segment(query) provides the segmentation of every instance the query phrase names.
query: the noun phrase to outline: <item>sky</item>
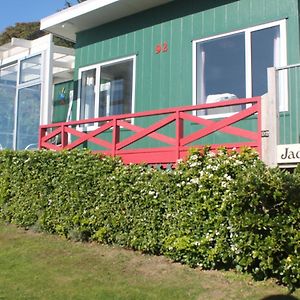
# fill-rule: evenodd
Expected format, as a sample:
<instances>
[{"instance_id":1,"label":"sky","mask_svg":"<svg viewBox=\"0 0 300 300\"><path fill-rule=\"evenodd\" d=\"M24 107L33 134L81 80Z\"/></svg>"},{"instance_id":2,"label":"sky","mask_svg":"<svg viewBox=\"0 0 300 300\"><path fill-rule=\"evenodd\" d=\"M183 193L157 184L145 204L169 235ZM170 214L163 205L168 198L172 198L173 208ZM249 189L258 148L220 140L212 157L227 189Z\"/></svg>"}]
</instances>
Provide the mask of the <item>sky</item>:
<instances>
[{"instance_id":1,"label":"sky","mask_svg":"<svg viewBox=\"0 0 300 300\"><path fill-rule=\"evenodd\" d=\"M52 14L63 8L65 4L65 0L0 0L0 33L4 31L6 27L11 26L18 22L25 22L38 21L43 18ZM72 3L77 1L73 0Z\"/></svg>"}]
</instances>

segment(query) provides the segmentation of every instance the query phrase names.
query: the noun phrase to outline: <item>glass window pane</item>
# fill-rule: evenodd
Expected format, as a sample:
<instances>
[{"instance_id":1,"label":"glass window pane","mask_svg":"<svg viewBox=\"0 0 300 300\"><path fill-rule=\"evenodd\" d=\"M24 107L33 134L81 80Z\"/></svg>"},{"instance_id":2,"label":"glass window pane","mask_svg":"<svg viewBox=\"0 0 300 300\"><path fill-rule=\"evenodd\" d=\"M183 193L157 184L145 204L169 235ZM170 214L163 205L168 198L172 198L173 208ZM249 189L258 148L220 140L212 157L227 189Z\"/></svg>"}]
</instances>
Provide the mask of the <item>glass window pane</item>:
<instances>
[{"instance_id":1,"label":"glass window pane","mask_svg":"<svg viewBox=\"0 0 300 300\"><path fill-rule=\"evenodd\" d=\"M92 70L82 71L81 82L80 103L80 119L86 119L95 117L95 85L96 69L90 69Z\"/></svg>"},{"instance_id":2,"label":"glass window pane","mask_svg":"<svg viewBox=\"0 0 300 300\"><path fill-rule=\"evenodd\" d=\"M224 100L238 98L243 98L246 96L245 47L245 33L239 33L232 35L198 43L197 46L197 60L196 95L198 104L218 102ZM214 113L229 112L236 109L235 107L229 108L231 107L212 110L208 113Z\"/></svg>"},{"instance_id":3,"label":"glass window pane","mask_svg":"<svg viewBox=\"0 0 300 300\"><path fill-rule=\"evenodd\" d=\"M279 53L279 26L275 26L261 30L257 31L251 33L252 51L252 96L261 96L267 92L267 68L272 67L278 65Z\"/></svg>"},{"instance_id":4,"label":"glass window pane","mask_svg":"<svg viewBox=\"0 0 300 300\"><path fill-rule=\"evenodd\" d=\"M244 33L241 33L219 38L199 43L197 47L197 97L198 103L205 103L208 97L218 94L231 94L239 98L245 97L246 92L245 85L245 40Z\"/></svg>"},{"instance_id":5,"label":"glass window pane","mask_svg":"<svg viewBox=\"0 0 300 300\"><path fill-rule=\"evenodd\" d=\"M17 149L24 149L31 145L31 148L37 147L38 139L38 130L40 122L40 107L41 89L41 85L33 86L19 90L18 105L17 130Z\"/></svg>"},{"instance_id":6,"label":"glass window pane","mask_svg":"<svg viewBox=\"0 0 300 300\"><path fill-rule=\"evenodd\" d=\"M33 80L37 80L40 79L41 75L41 55L37 55L39 56L35 56L22 61L21 62L20 82L21 83L25 83Z\"/></svg>"},{"instance_id":7,"label":"glass window pane","mask_svg":"<svg viewBox=\"0 0 300 300\"><path fill-rule=\"evenodd\" d=\"M0 108L1 106L0 113L0 148L7 148L12 149L13 147L14 119L15 121L15 100L16 94L17 72L17 65L13 65L2 69L0 69Z\"/></svg>"},{"instance_id":8,"label":"glass window pane","mask_svg":"<svg viewBox=\"0 0 300 300\"><path fill-rule=\"evenodd\" d=\"M101 67L100 84L99 116L105 116L121 114L127 113L131 113L132 105L132 94L133 72L133 59Z\"/></svg>"}]
</instances>

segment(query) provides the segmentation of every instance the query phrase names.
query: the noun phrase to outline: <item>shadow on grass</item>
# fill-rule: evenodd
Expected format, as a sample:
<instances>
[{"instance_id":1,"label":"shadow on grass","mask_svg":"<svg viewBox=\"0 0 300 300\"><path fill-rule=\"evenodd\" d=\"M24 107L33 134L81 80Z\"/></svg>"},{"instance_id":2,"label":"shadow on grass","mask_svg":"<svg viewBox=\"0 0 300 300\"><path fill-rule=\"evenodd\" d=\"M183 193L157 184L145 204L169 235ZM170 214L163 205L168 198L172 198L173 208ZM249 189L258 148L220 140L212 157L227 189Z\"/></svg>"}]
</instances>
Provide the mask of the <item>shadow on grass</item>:
<instances>
[{"instance_id":1,"label":"shadow on grass","mask_svg":"<svg viewBox=\"0 0 300 300\"><path fill-rule=\"evenodd\" d=\"M268 296L261 299L262 300L299 300L299 299L291 295L270 295L272 296Z\"/></svg>"}]
</instances>

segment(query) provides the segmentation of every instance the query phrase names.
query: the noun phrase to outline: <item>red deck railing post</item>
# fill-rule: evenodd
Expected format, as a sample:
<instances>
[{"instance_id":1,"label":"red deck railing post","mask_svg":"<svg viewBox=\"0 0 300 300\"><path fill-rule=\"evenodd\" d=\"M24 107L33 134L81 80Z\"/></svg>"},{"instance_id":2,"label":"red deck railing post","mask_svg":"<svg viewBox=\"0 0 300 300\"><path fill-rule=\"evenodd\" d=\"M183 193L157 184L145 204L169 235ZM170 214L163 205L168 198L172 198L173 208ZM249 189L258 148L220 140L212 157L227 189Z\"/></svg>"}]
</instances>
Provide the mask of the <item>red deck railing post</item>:
<instances>
[{"instance_id":1,"label":"red deck railing post","mask_svg":"<svg viewBox=\"0 0 300 300\"><path fill-rule=\"evenodd\" d=\"M68 134L69 133L65 132L65 126L63 123L61 126L61 148L64 149L65 149L65 148L68 144Z\"/></svg>"},{"instance_id":2,"label":"red deck railing post","mask_svg":"<svg viewBox=\"0 0 300 300\"><path fill-rule=\"evenodd\" d=\"M118 142L119 144L120 138L120 126L118 126L117 119L115 116L113 119L113 128L112 145L112 156L115 157L116 155L117 147Z\"/></svg>"},{"instance_id":3,"label":"red deck railing post","mask_svg":"<svg viewBox=\"0 0 300 300\"><path fill-rule=\"evenodd\" d=\"M181 145L181 139L183 138L184 130L183 125L183 121L180 116L180 110L177 110L176 113L176 155L177 159L180 159L181 157L181 153L180 149Z\"/></svg>"},{"instance_id":4,"label":"red deck railing post","mask_svg":"<svg viewBox=\"0 0 300 300\"><path fill-rule=\"evenodd\" d=\"M41 150L42 148L42 140L43 138L46 134L47 129L42 127L39 127L39 134L38 145L38 149Z\"/></svg>"}]
</instances>

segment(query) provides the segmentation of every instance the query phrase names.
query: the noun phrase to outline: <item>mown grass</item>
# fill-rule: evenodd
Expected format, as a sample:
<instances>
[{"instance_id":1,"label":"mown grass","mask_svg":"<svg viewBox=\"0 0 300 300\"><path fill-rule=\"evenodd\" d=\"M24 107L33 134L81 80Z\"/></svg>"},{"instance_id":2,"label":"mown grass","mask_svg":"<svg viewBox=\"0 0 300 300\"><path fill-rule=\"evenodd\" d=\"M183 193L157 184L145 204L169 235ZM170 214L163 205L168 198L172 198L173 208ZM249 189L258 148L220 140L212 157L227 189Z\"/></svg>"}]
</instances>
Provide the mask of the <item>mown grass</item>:
<instances>
[{"instance_id":1,"label":"mown grass","mask_svg":"<svg viewBox=\"0 0 300 300\"><path fill-rule=\"evenodd\" d=\"M0 299L10 300L27 299L33 300L38 299L131 299L213 299L262 299L268 295L287 294L287 289L276 285L273 281L261 282L253 282L249 276L237 274L233 272L202 271L173 263L162 257L149 256L115 247L91 244L74 243L55 236L25 231L14 226L0 223ZM294 296L300 297L300 291L296 291Z\"/></svg>"}]
</instances>

